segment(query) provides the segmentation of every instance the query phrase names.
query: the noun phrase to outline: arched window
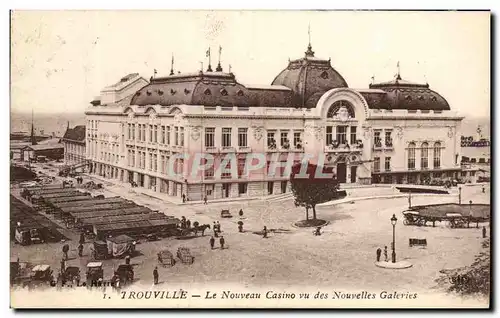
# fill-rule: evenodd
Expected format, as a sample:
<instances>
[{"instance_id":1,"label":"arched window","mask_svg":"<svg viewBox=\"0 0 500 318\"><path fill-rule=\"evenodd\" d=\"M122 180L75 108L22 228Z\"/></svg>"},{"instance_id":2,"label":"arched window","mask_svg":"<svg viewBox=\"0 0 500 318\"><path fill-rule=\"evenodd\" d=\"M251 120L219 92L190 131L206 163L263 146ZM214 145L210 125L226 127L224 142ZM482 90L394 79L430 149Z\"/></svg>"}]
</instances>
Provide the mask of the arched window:
<instances>
[{"instance_id":1,"label":"arched window","mask_svg":"<svg viewBox=\"0 0 500 318\"><path fill-rule=\"evenodd\" d=\"M343 119L343 117L347 117L345 119L351 118L355 118L354 108L352 104L349 102L344 100L341 100L334 102L330 107L327 113L327 118L332 118Z\"/></svg>"},{"instance_id":2,"label":"arched window","mask_svg":"<svg viewBox=\"0 0 500 318\"><path fill-rule=\"evenodd\" d=\"M441 143L440 142L436 142L434 143L433 158L434 169L440 168L441 147Z\"/></svg>"},{"instance_id":3,"label":"arched window","mask_svg":"<svg viewBox=\"0 0 500 318\"><path fill-rule=\"evenodd\" d=\"M423 142L421 146L421 169L428 169L428 144L427 142Z\"/></svg>"},{"instance_id":4,"label":"arched window","mask_svg":"<svg viewBox=\"0 0 500 318\"><path fill-rule=\"evenodd\" d=\"M411 142L408 146L408 169L410 170L414 170L415 168L415 147L416 147L415 143Z\"/></svg>"}]
</instances>

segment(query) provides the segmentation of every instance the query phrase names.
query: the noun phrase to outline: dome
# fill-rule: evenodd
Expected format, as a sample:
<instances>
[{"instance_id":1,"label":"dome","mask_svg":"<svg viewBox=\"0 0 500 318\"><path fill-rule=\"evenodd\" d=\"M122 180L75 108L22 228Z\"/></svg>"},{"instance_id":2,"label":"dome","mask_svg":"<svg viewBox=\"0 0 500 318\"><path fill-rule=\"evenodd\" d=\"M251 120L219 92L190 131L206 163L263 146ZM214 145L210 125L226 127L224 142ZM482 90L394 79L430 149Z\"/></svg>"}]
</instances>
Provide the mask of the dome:
<instances>
[{"instance_id":1,"label":"dome","mask_svg":"<svg viewBox=\"0 0 500 318\"><path fill-rule=\"evenodd\" d=\"M364 92L360 92L368 102L369 108L374 109L396 109L419 110L431 110L435 111L450 110L450 107L446 99L436 92L430 89L428 84L423 84L413 83L402 79L399 73L394 80L387 82L371 84L369 86L373 93L369 91ZM377 94L377 91L381 92L383 94Z\"/></svg>"},{"instance_id":2,"label":"dome","mask_svg":"<svg viewBox=\"0 0 500 318\"><path fill-rule=\"evenodd\" d=\"M314 53L309 43L308 49L305 53L305 57L290 61L287 67L277 75L271 85L279 85L289 87L293 93L293 103L299 107L314 108L321 95L330 89L348 86L345 80L331 65L330 60L325 60L314 57Z\"/></svg>"}]
</instances>

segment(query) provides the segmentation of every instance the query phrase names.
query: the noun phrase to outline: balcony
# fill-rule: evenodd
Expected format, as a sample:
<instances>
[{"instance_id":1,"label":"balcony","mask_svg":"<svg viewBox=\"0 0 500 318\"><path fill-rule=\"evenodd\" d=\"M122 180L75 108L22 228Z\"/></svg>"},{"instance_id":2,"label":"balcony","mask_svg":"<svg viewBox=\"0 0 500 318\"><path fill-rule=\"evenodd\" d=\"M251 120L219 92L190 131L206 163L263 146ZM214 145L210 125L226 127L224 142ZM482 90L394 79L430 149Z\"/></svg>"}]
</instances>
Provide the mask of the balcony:
<instances>
[{"instance_id":1,"label":"balcony","mask_svg":"<svg viewBox=\"0 0 500 318\"><path fill-rule=\"evenodd\" d=\"M218 153L218 148L216 147L211 146L207 146L206 148L205 146L205 151L208 153Z\"/></svg>"},{"instance_id":2,"label":"balcony","mask_svg":"<svg viewBox=\"0 0 500 318\"><path fill-rule=\"evenodd\" d=\"M347 143L341 144L337 141L333 141L332 144L325 146L325 152L342 153L357 152L361 152L363 147L362 141L358 140L357 143L351 145Z\"/></svg>"},{"instance_id":3,"label":"balcony","mask_svg":"<svg viewBox=\"0 0 500 318\"><path fill-rule=\"evenodd\" d=\"M243 153L249 153L251 152L251 148L247 146L239 146L238 148L238 152Z\"/></svg>"},{"instance_id":4,"label":"balcony","mask_svg":"<svg viewBox=\"0 0 500 318\"><path fill-rule=\"evenodd\" d=\"M230 146L223 146L221 149L221 153L232 153L236 152L235 148Z\"/></svg>"}]
</instances>

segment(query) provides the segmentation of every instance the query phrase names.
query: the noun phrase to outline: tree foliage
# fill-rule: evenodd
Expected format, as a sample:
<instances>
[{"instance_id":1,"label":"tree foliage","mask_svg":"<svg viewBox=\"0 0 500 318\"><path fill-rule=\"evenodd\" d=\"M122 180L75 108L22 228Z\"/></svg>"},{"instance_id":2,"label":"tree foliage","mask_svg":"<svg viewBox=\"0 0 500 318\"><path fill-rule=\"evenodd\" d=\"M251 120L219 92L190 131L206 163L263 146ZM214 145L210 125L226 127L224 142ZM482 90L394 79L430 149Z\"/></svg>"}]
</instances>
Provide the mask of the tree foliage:
<instances>
[{"instance_id":1,"label":"tree foliage","mask_svg":"<svg viewBox=\"0 0 500 318\"><path fill-rule=\"evenodd\" d=\"M445 274L435 281L440 285L446 285L449 292L454 292L463 295L479 295L477 294L488 296L490 292L491 284L491 273L490 250L490 241L488 239L482 242L483 250L476 256L475 260L471 265L451 270L442 270L441 273Z\"/></svg>"},{"instance_id":2,"label":"tree foliage","mask_svg":"<svg viewBox=\"0 0 500 318\"><path fill-rule=\"evenodd\" d=\"M316 205L336 199L339 197L339 184L333 172L333 168L327 167L320 167L312 163L308 163L306 173L305 175L300 174L302 164L293 165L290 179L292 191L295 198L295 205L305 207L306 209L306 219L308 219L308 210L313 209L313 219L316 219ZM331 175L330 177L326 178L320 175L322 173Z\"/></svg>"}]
</instances>

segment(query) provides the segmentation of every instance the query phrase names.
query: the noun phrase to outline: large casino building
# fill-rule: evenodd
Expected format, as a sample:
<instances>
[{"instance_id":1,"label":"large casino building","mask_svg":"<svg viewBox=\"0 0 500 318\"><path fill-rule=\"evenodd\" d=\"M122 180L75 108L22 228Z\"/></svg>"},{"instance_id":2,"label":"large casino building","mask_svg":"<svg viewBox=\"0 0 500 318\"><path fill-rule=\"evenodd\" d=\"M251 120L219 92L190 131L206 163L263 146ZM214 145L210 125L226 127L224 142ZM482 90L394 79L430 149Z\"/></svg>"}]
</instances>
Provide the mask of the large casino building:
<instances>
[{"instance_id":1,"label":"large casino building","mask_svg":"<svg viewBox=\"0 0 500 318\"><path fill-rule=\"evenodd\" d=\"M324 165L333 166L340 183L372 184L379 183L417 184L430 179L456 177L460 172L460 126L462 119L453 112L445 98L425 84L413 83L402 78L399 73L392 81L371 84L365 89L350 88L345 78L332 67L331 61L315 57L310 44L303 57L289 61L288 66L277 75L270 85L246 86L239 83L234 73L224 73L219 64L215 70L186 74L175 74L171 71L169 76L152 78L148 81L137 74L128 75L115 84L102 90L100 97L94 99L86 112L87 127L86 150L93 173L125 182L134 182L139 186L169 196L185 196L189 200L213 199L278 194L291 191L289 179L282 169L272 175L263 169L261 174L245 175L242 168L247 157L255 153L265 154L270 165L271 157L284 162L289 154L323 156ZM219 173L219 169L206 169L201 175L193 176L186 160L175 160L175 175L167 167L171 157L183 153L205 153L213 155L216 166L228 153L237 157L237 174Z\"/></svg>"}]
</instances>

